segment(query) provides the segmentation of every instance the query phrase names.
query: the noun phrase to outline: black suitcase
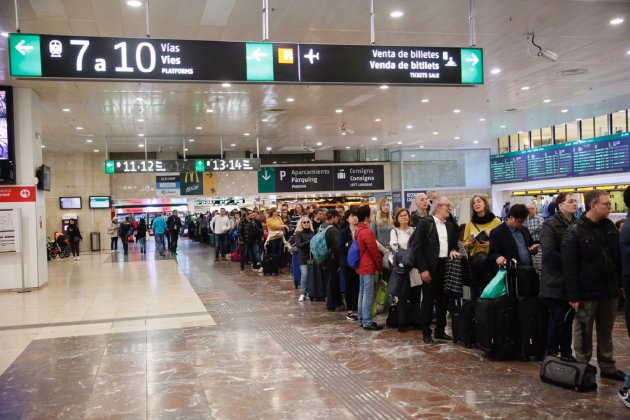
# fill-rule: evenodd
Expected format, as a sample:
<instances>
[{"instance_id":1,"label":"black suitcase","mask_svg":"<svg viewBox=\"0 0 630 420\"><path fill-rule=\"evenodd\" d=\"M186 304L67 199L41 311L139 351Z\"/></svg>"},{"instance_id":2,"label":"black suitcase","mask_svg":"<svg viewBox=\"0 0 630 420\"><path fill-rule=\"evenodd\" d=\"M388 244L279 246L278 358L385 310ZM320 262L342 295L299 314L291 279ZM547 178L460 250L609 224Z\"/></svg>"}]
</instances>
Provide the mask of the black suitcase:
<instances>
[{"instance_id":1,"label":"black suitcase","mask_svg":"<svg viewBox=\"0 0 630 420\"><path fill-rule=\"evenodd\" d=\"M274 274L279 275L280 259L279 255L264 254L262 263L263 273L265 276Z\"/></svg>"},{"instance_id":2,"label":"black suitcase","mask_svg":"<svg viewBox=\"0 0 630 420\"><path fill-rule=\"evenodd\" d=\"M540 377L543 382L549 383L580 392L595 390L597 387L596 377L597 373L597 368L587 363L563 359L555 356L546 356L543 361L540 372Z\"/></svg>"},{"instance_id":3,"label":"black suitcase","mask_svg":"<svg viewBox=\"0 0 630 420\"><path fill-rule=\"evenodd\" d=\"M491 358L502 360L510 359L515 357L519 354L518 337L517 300L510 296L504 296L497 299L478 299L474 305L474 325L475 343L481 349Z\"/></svg>"},{"instance_id":4,"label":"black suitcase","mask_svg":"<svg viewBox=\"0 0 630 420\"><path fill-rule=\"evenodd\" d=\"M545 354L548 319L548 313L545 303L538 297L527 296L518 298L518 313L521 348L521 356L523 360L541 360Z\"/></svg>"},{"instance_id":5,"label":"black suitcase","mask_svg":"<svg viewBox=\"0 0 630 420\"><path fill-rule=\"evenodd\" d=\"M452 327L453 343L461 342L465 347L470 348L474 343L474 302L470 301L465 301L462 299L456 299L451 311L452 315Z\"/></svg>"},{"instance_id":6,"label":"black suitcase","mask_svg":"<svg viewBox=\"0 0 630 420\"><path fill-rule=\"evenodd\" d=\"M311 259L312 260L307 260L307 277L308 291L309 297L311 301L316 300L322 300L326 298L326 282L324 274L323 269L320 264L315 261Z\"/></svg>"},{"instance_id":7,"label":"black suitcase","mask_svg":"<svg viewBox=\"0 0 630 420\"><path fill-rule=\"evenodd\" d=\"M540 292L540 279L537 272L533 266L525 265L518 265L517 267L515 262L513 262L514 268L508 268L508 271L513 270L515 271L516 279L516 291L518 296L538 296Z\"/></svg>"}]
</instances>

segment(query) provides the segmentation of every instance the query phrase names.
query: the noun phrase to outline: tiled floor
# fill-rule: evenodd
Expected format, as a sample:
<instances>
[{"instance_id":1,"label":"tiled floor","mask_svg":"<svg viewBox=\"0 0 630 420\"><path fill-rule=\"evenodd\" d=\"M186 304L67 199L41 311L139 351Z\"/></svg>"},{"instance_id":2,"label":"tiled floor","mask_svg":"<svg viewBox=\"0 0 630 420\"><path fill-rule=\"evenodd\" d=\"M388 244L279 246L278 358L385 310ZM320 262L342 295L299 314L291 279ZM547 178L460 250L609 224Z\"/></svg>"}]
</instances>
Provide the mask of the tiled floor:
<instances>
[{"instance_id":1,"label":"tiled floor","mask_svg":"<svg viewBox=\"0 0 630 420\"><path fill-rule=\"evenodd\" d=\"M292 279L286 275L267 277L249 270L243 275L232 261L213 263L209 248L183 241L178 259L156 260L151 252L145 258L132 251L126 260L107 252L82 256L82 261L50 261L50 286L27 294L0 294L0 401L0 419L163 418L271 419L286 418L489 418L630 418L630 411L621 405L615 394L620 383L602 379L598 391L581 394L540 383L538 376L539 362L497 362L486 360L479 351L448 343L429 346L422 344L418 330L402 334L395 330L368 333L347 320L342 312L326 312L323 302L298 302ZM620 317L615 330L615 347L619 368L630 368L630 344Z\"/></svg>"}]
</instances>

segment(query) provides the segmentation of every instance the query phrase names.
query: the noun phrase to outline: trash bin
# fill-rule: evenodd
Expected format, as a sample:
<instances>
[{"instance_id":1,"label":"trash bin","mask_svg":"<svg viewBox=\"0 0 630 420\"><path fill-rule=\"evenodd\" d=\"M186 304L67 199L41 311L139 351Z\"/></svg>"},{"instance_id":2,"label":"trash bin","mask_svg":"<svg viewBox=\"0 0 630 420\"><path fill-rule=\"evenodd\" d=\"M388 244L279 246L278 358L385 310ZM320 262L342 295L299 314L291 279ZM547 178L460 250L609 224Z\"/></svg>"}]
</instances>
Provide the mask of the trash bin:
<instances>
[{"instance_id":1,"label":"trash bin","mask_svg":"<svg viewBox=\"0 0 630 420\"><path fill-rule=\"evenodd\" d=\"M100 243L100 232L91 232L90 237L91 235L91 251L99 251L101 250Z\"/></svg>"}]
</instances>

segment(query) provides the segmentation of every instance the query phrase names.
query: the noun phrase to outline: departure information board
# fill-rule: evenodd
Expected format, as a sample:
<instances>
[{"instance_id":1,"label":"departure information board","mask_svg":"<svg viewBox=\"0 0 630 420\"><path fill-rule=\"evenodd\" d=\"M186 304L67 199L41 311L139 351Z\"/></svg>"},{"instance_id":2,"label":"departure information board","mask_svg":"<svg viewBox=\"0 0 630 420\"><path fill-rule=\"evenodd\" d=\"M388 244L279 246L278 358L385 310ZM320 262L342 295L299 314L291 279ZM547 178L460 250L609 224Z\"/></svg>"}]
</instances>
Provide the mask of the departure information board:
<instances>
[{"instance_id":1,"label":"departure information board","mask_svg":"<svg viewBox=\"0 0 630 420\"><path fill-rule=\"evenodd\" d=\"M12 33L9 37L9 51L11 77L41 78L192 81L200 81L333 84L353 84L466 85L483 84L483 49L477 48L306 44L280 43L172 40L145 38L115 38L80 36L47 35Z\"/></svg>"},{"instance_id":2,"label":"departure information board","mask_svg":"<svg viewBox=\"0 0 630 420\"><path fill-rule=\"evenodd\" d=\"M567 177L575 177L625 172L630 171L630 132L610 135L592 139L547 146L533 149L491 156L491 184L498 184L513 183Z\"/></svg>"}]
</instances>

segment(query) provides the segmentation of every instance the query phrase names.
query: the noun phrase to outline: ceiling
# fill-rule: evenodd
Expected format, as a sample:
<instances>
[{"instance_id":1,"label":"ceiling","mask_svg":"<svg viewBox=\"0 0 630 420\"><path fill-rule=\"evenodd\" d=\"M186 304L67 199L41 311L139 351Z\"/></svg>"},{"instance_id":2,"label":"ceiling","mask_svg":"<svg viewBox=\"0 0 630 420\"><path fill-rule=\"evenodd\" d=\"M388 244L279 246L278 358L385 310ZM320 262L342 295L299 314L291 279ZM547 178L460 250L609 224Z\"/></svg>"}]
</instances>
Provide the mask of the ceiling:
<instances>
[{"instance_id":1,"label":"ceiling","mask_svg":"<svg viewBox=\"0 0 630 420\"><path fill-rule=\"evenodd\" d=\"M477 46L484 49L485 85L476 87L406 87L352 86L234 84L230 87L205 83L116 82L15 80L8 75L7 38L0 38L0 77L4 84L35 89L41 98L42 138L47 150L104 152L106 140L109 152L137 152L144 133L148 151L181 151L185 146L190 154L217 154L222 140L224 150L256 151L256 137L263 153L299 152L304 146L315 149L423 147L430 148L496 148L496 138L503 135L630 108L630 0L476 0ZM150 0L149 15L151 38L236 41L260 41L262 37L261 0ZM370 44L370 0L270 0L269 36L272 42L352 44ZM123 0L19 0L19 24L22 33L116 37L146 37L145 6L133 9ZM376 0L375 39L378 45L465 47L469 45L469 0ZM16 31L14 1L0 1L0 31ZM534 32L536 43L560 55L556 63L535 55L537 49L523 36ZM564 76L559 73L571 69L587 69L582 75ZM395 9L403 11L405 16L395 19L388 14ZM610 25L609 20L619 17L626 19L621 25ZM490 74L494 67L502 70L497 74Z\"/></svg>"}]
</instances>

